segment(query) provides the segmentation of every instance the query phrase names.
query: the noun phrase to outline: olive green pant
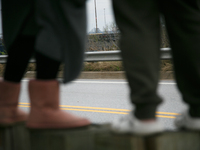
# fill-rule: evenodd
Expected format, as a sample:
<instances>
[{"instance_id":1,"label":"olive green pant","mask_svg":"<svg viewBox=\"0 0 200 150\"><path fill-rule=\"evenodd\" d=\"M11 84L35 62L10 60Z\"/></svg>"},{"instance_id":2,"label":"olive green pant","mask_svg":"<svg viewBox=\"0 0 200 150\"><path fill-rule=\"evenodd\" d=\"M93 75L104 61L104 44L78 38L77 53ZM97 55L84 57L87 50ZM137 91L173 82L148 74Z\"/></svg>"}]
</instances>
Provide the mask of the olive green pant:
<instances>
[{"instance_id":1,"label":"olive green pant","mask_svg":"<svg viewBox=\"0 0 200 150\"><path fill-rule=\"evenodd\" d=\"M164 16L172 50L176 82L184 100L190 107L190 114L194 117L200 117L200 2L197 0L143 0L113 0L113 5L116 21L121 33L121 44L122 56L127 78L128 79L131 92L131 101L136 107L134 112L137 118L142 119L154 118L156 109L161 100L157 93L157 89L159 77L160 61L160 14Z\"/></svg>"}]
</instances>

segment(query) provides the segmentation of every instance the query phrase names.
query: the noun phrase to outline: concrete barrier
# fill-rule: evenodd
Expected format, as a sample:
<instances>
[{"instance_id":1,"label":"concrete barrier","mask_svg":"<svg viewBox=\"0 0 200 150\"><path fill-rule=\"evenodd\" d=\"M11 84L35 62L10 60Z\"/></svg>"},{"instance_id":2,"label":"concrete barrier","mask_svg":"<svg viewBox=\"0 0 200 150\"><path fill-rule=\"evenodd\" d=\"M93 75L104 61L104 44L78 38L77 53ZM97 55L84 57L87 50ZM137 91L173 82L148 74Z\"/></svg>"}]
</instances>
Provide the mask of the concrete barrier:
<instances>
[{"instance_id":1,"label":"concrete barrier","mask_svg":"<svg viewBox=\"0 0 200 150\"><path fill-rule=\"evenodd\" d=\"M45 130L29 130L24 127L24 125L16 125L12 127L0 128L0 150L200 150L200 132L182 131L170 132L170 131L151 136L139 136L127 134L116 134L111 132L109 125L92 125L88 127L84 127L75 129L71 129Z\"/></svg>"},{"instance_id":2,"label":"concrete barrier","mask_svg":"<svg viewBox=\"0 0 200 150\"><path fill-rule=\"evenodd\" d=\"M30 150L30 142L29 131L26 129L24 124L22 123L23 124L19 124L9 127L0 127L0 150Z\"/></svg>"},{"instance_id":3,"label":"concrete barrier","mask_svg":"<svg viewBox=\"0 0 200 150\"><path fill-rule=\"evenodd\" d=\"M146 149L149 150L200 150L200 132L196 132L184 131L180 132L181 131L177 132L166 132L157 136L148 137L146 140Z\"/></svg>"}]
</instances>

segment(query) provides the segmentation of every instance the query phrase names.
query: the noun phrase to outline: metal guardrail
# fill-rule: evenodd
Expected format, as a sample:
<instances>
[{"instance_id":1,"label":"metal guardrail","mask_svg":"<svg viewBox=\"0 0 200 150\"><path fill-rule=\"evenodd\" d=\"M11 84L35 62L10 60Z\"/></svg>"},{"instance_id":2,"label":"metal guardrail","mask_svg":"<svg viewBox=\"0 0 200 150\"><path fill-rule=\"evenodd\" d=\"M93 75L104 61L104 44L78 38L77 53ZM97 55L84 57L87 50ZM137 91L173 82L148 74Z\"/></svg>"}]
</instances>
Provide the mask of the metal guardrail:
<instances>
[{"instance_id":1,"label":"metal guardrail","mask_svg":"<svg viewBox=\"0 0 200 150\"><path fill-rule=\"evenodd\" d=\"M102 61L118 61L122 60L121 56L120 55L121 51L120 50L117 50L113 51L106 51L90 52L86 52L85 55L85 61L87 62Z\"/></svg>"},{"instance_id":2,"label":"metal guardrail","mask_svg":"<svg viewBox=\"0 0 200 150\"><path fill-rule=\"evenodd\" d=\"M5 63L7 58L7 55L0 55L0 63Z\"/></svg>"},{"instance_id":3,"label":"metal guardrail","mask_svg":"<svg viewBox=\"0 0 200 150\"><path fill-rule=\"evenodd\" d=\"M122 59L120 54L121 52L120 50L117 50L113 51L105 51L89 52L85 52L85 62L89 62L106 61L121 61ZM161 48L161 58L159 58L163 60L167 59L171 59L172 58L171 55L171 49L169 48ZM6 63L7 55L0 55L0 63ZM35 59L31 59L30 62L35 62Z\"/></svg>"},{"instance_id":4,"label":"metal guardrail","mask_svg":"<svg viewBox=\"0 0 200 150\"><path fill-rule=\"evenodd\" d=\"M161 59L164 60L172 59L171 50L171 48L162 48L160 49L161 51Z\"/></svg>"},{"instance_id":5,"label":"metal guardrail","mask_svg":"<svg viewBox=\"0 0 200 150\"><path fill-rule=\"evenodd\" d=\"M93 61L91 62L100 61L118 61L122 60L121 55L120 56L121 51L120 50L117 50L113 51L106 51L90 52L86 52L85 55L86 53L85 60L86 62L90 62ZM161 58L159 58L163 60L170 59L172 58L171 53L171 48L163 48L159 49L161 50Z\"/></svg>"},{"instance_id":6,"label":"metal guardrail","mask_svg":"<svg viewBox=\"0 0 200 150\"><path fill-rule=\"evenodd\" d=\"M6 63L7 57L7 55L0 55L0 64L2 64ZM33 63L35 62L35 59L32 59L28 62Z\"/></svg>"}]
</instances>

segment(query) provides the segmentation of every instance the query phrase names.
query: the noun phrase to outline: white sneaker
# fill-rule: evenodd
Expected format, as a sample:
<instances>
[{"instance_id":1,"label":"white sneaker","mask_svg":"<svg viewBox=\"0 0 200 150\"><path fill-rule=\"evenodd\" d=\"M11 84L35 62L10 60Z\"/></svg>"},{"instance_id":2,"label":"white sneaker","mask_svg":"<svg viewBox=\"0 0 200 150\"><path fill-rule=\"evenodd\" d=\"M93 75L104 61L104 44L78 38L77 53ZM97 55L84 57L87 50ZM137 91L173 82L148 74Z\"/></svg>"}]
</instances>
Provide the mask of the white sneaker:
<instances>
[{"instance_id":1,"label":"white sneaker","mask_svg":"<svg viewBox=\"0 0 200 150\"><path fill-rule=\"evenodd\" d=\"M194 130L199 130L200 132L200 118L192 118L189 114L187 110L180 114L176 119L175 122L174 121L176 127L185 129Z\"/></svg>"},{"instance_id":2,"label":"white sneaker","mask_svg":"<svg viewBox=\"0 0 200 150\"><path fill-rule=\"evenodd\" d=\"M130 114L123 117L115 121L112 125L112 131L118 133L130 133L140 135L150 135L162 132L164 131L164 129L163 125L159 122L158 121L146 122L141 121L135 117L131 112Z\"/></svg>"}]
</instances>

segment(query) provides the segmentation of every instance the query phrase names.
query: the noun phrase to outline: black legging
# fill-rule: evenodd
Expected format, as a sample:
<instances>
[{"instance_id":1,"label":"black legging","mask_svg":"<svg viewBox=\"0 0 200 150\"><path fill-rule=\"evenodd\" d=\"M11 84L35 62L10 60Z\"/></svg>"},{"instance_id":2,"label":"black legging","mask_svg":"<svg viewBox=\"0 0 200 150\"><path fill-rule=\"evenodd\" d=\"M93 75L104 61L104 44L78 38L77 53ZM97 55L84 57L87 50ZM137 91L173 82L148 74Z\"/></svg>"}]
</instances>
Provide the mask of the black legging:
<instances>
[{"instance_id":1,"label":"black legging","mask_svg":"<svg viewBox=\"0 0 200 150\"><path fill-rule=\"evenodd\" d=\"M18 36L8 51L8 55L7 62L4 74L4 80L14 82L20 82L23 77L28 64L31 57L35 54L36 62L37 73L36 77L37 79L46 80L56 79L58 71L60 64L60 62L49 58L35 51L34 47L35 43L35 37L31 36Z\"/></svg>"}]
</instances>

